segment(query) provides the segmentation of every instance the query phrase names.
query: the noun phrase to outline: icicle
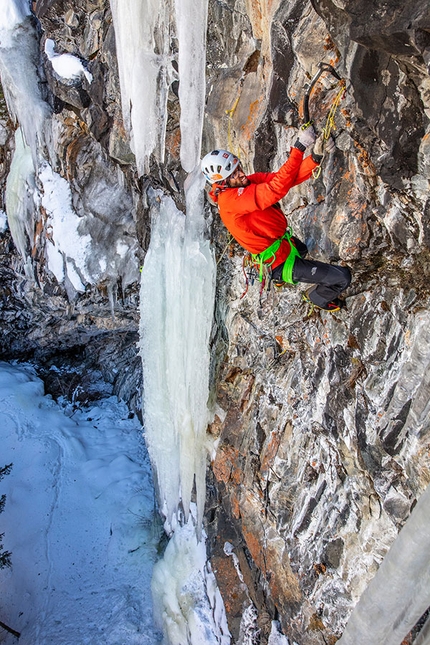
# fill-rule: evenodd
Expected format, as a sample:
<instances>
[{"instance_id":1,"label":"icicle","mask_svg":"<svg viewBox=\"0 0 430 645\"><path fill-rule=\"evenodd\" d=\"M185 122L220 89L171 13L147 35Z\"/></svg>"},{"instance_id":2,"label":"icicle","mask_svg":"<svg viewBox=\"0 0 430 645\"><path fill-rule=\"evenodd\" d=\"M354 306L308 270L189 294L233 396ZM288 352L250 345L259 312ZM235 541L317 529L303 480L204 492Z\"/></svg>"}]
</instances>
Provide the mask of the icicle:
<instances>
[{"instance_id":1,"label":"icicle","mask_svg":"<svg viewBox=\"0 0 430 645\"><path fill-rule=\"evenodd\" d=\"M165 134L167 118L168 68L170 61L168 55L170 43L169 32L170 3L163 0L110 0L114 24L121 90L123 116L125 125L130 134L132 149L136 157L136 162L139 173L143 174L149 170L150 154L154 154L161 163L164 159Z\"/></svg>"},{"instance_id":2,"label":"icicle","mask_svg":"<svg viewBox=\"0 0 430 645\"><path fill-rule=\"evenodd\" d=\"M188 172L193 171L200 157L205 100L206 36L208 4L207 0L201 0L197 3L193 0L175 0L175 8L179 49L178 62L180 82L179 87L179 97L181 109L180 123L181 133L181 150L180 155L183 168Z\"/></svg>"},{"instance_id":3,"label":"icicle","mask_svg":"<svg viewBox=\"0 0 430 645\"><path fill-rule=\"evenodd\" d=\"M34 229L33 218L34 203L33 199L35 186L35 172L30 148L26 144L20 127L15 131L15 150L6 184L6 210L8 223L15 245L22 257L26 275L29 279L34 278L29 250L33 242L33 233Z\"/></svg>"},{"instance_id":4,"label":"icicle","mask_svg":"<svg viewBox=\"0 0 430 645\"><path fill-rule=\"evenodd\" d=\"M372 581L362 595L352 614L338 645L398 645L405 637L430 605L430 486L418 501L411 515L397 537Z\"/></svg>"},{"instance_id":5,"label":"icicle","mask_svg":"<svg viewBox=\"0 0 430 645\"><path fill-rule=\"evenodd\" d=\"M25 140L32 150L34 167L37 167L37 147L46 143L46 134L45 127L47 118L50 114L50 109L47 103L43 100L40 89L40 81L38 69L40 60L39 39L34 22L30 17L29 1L24 0L3 0L0 15L0 72L1 82L10 115L21 126Z\"/></svg>"}]
</instances>

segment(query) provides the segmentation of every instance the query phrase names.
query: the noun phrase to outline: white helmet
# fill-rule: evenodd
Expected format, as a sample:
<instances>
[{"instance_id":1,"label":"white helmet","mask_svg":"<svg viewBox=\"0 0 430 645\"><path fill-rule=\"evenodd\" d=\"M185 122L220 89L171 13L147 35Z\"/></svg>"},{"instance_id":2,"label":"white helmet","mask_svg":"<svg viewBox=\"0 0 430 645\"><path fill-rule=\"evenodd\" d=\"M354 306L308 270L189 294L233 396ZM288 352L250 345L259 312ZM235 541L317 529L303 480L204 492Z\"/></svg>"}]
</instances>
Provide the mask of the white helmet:
<instances>
[{"instance_id":1,"label":"white helmet","mask_svg":"<svg viewBox=\"0 0 430 645\"><path fill-rule=\"evenodd\" d=\"M206 155L202 160L201 165L201 169L207 181L212 184L226 179L231 175L240 163L239 159L231 153L225 150L219 149L221 150L214 150Z\"/></svg>"}]
</instances>

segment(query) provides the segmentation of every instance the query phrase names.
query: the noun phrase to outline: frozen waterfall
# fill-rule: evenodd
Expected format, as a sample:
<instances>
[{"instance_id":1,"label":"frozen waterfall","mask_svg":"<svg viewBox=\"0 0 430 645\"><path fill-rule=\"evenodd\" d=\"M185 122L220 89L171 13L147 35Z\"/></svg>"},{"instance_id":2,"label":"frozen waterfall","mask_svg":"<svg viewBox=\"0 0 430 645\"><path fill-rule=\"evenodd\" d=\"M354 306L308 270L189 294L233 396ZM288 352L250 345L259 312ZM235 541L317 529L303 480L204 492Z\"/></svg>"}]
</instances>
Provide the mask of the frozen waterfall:
<instances>
[{"instance_id":1,"label":"frozen waterfall","mask_svg":"<svg viewBox=\"0 0 430 645\"><path fill-rule=\"evenodd\" d=\"M39 73L40 67L39 36L31 19L29 2L25 0L3 0L0 13L0 78L9 113L15 122L19 124L24 136L25 142L30 148L33 155L33 164L37 167L36 151L39 144L44 144L47 136L46 125L46 120L51 111L49 106L41 94L41 85Z\"/></svg>"},{"instance_id":2,"label":"frozen waterfall","mask_svg":"<svg viewBox=\"0 0 430 645\"><path fill-rule=\"evenodd\" d=\"M181 162L185 171L191 172L199 159L205 99L205 81L207 1L175 0L175 6L162 0L110 0L115 30L124 122L130 134L132 149L136 157L137 168L140 174L148 173L151 154L158 161L163 162L167 115L167 99L170 84L177 76L172 64L173 56L170 52L171 39L175 36L173 26L176 21L176 34L178 42L179 98L181 109L180 125L181 129Z\"/></svg>"},{"instance_id":3,"label":"frozen waterfall","mask_svg":"<svg viewBox=\"0 0 430 645\"><path fill-rule=\"evenodd\" d=\"M167 100L171 71L171 62L168 54L170 45L170 3L163 0L110 0L114 24L120 80L123 117L125 125L130 134L132 149L136 157L136 162L139 173L143 174L149 170L149 160L152 153L162 163L164 156L165 131L167 118Z\"/></svg>"},{"instance_id":4,"label":"frozen waterfall","mask_svg":"<svg viewBox=\"0 0 430 645\"><path fill-rule=\"evenodd\" d=\"M209 241L204 238L202 177L196 176L187 190L187 216L178 211L173 201L159 193L153 195L151 242L142 272L141 297L141 351L144 368L144 402L145 432L151 457L155 466L161 509L166 519L166 529L170 534L182 514L187 521L194 484L196 491L198 527L201 523L205 496L206 442L206 429L208 422L209 337L212 323L215 281L215 264Z\"/></svg>"},{"instance_id":5,"label":"frozen waterfall","mask_svg":"<svg viewBox=\"0 0 430 645\"><path fill-rule=\"evenodd\" d=\"M34 207L35 171L31 148L26 144L22 130L19 126L15 132L15 149L6 184L6 208L9 227L15 244L23 259L25 273L28 278L33 278L33 273L30 255L30 241L33 237L34 223Z\"/></svg>"},{"instance_id":6,"label":"frozen waterfall","mask_svg":"<svg viewBox=\"0 0 430 645\"><path fill-rule=\"evenodd\" d=\"M207 447L206 429L208 424L209 338L211 332L215 286L215 263L209 241L206 237L201 173L189 175L186 187L187 216L177 209L172 199L158 191L150 193L152 218L151 241L142 272L141 293L141 349L144 377L144 395L143 400L145 435L156 478L160 507L165 518L165 530L172 535L164 557L155 567L152 586L155 610L169 645L229 644L230 640L222 600L206 557L205 543L202 539L202 521L205 499L205 479Z\"/></svg>"},{"instance_id":7,"label":"frozen waterfall","mask_svg":"<svg viewBox=\"0 0 430 645\"><path fill-rule=\"evenodd\" d=\"M339 645L399 645L430 605L430 536L429 527L430 507L430 486L419 499L411 515L397 537L375 576L363 594L352 614L341 639L338 641ZM423 634L422 644L428 643Z\"/></svg>"},{"instance_id":8,"label":"frozen waterfall","mask_svg":"<svg viewBox=\"0 0 430 645\"><path fill-rule=\"evenodd\" d=\"M228 644L230 640L223 603L207 560L202 522L206 491L205 486L206 464L208 450L206 430L208 423L209 343L213 314L216 266L206 230L203 195L203 178L197 167L200 155L205 95L205 46L207 11L207 0L196 4L186 0L176 0L175 7L181 115L181 164L189 174L185 186L186 216L179 210L172 199L159 191L148 191L151 213L151 240L142 271L140 302L140 343L144 381L143 404L145 436L153 466L160 509L164 516L166 532L171 536L164 556L155 569L152 584L155 612L164 633L164 642L173 645ZM169 51L174 22L172 7L157 0L120 2L111 0L115 28L125 124L128 129L140 174L147 173L151 156L163 163L166 120L166 101L173 68Z\"/></svg>"},{"instance_id":9,"label":"frozen waterfall","mask_svg":"<svg viewBox=\"0 0 430 645\"><path fill-rule=\"evenodd\" d=\"M205 100L206 29L208 5L207 0L196 2L192 0L176 0L175 5L179 47L178 63L180 79L179 90L179 97L181 108L180 126L181 130L181 162L184 169L189 173L193 170L200 155L202 128Z\"/></svg>"}]
</instances>

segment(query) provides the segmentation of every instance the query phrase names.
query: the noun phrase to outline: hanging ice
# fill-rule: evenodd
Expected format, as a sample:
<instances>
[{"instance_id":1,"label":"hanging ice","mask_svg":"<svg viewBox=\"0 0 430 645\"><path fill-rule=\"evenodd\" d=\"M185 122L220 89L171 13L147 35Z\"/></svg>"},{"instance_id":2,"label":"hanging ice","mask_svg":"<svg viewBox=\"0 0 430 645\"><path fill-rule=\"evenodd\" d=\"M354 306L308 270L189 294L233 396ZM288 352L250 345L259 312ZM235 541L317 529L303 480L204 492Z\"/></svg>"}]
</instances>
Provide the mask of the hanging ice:
<instances>
[{"instance_id":1,"label":"hanging ice","mask_svg":"<svg viewBox=\"0 0 430 645\"><path fill-rule=\"evenodd\" d=\"M170 44L169 21L170 4L162 0L110 0L114 24L121 90L122 110L125 125L130 134L132 149L136 157L136 163L140 175L149 171L149 160L152 153L158 160L162 162L164 158L165 133L167 117L168 67L170 63L168 54Z\"/></svg>"},{"instance_id":2,"label":"hanging ice","mask_svg":"<svg viewBox=\"0 0 430 645\"><path fill-rule=\"evenodd\" d=\"M179 49L178 62L180 82L179 87L179 97L181 108L180 126L181 130L181 150L180 154L182 166L187 172L191 172L195 167L200 157L205 100L206 35L208 1L204 0L197 2L193 0L175 0L175 8Z\"/></svg>"},{"instance_id":3,"label":"hanging ice","mask_svg":"<svg viewBox=\"0 0 430 645\"><path fill-rule=\"evenodd\" d=\"M15 150L6 184L6 212L9 226L15 245L22 257L27 277L32 279L33 275L31 266L30 249L33 242L34 222L33 222L35 178L35 171L30 147L26 143L21 128L17 128L15 135Z\"/></svg>"},{"instance_id":4,"label":"hanging ice","mask_svg":"<svg viewBox=\"0 0 430 645\"><path fill-rule=\"evenodd\" d=\"M140 174L148 172L150 155L154 154L158 161L163 162L167 116L167 99L171 68L170 42L171 36L171 4L162 0L130 0L126 1L111 0L111 5L115 29L124 121L131 137L131 144ZM207 1L175 0L175 12L178 43L179 95L181 110L180 124L181 132L181 164L188 173L196 167L200 153L205 98L205 84Z\"/></svg>"},{"instance_id":5,"label":"hanging ice","mask_svg":"<svg viewBox=\"0 0 430 645\"><path fill-rule=\"evenodd\" d=\"M34 21L30 17L29 2L24 0L2 0L0 15L0 77L2 86L10 115L21 127L26 143L30 146L33 156L34 165L37 166L37 145L45 143L46 135L45 128L46 120L50 113L50 108L43 98L40 90L39 65L40 59L39 40Z\"/></svg>"},{"instance_id":6,"label":"hanging ice","mask_svg":"<svg viewBox=\"0 0 430 645\"><path fill-rule=\"evenodd\" d=\"M363 594L352 614L341 639L337 641L339 645L399 645L430 605L430 532L429 528L430 508L430 486L420 498L411 515L397 537L375 576Z\"/></svg>"},{"instance_id":7,"label":"hanging ice","mask_svg":"<svg viewBox=\"0 0 430 645\"><path fill-rule=\"evenodd\" d=\"M2 47L9 47L13 44L9 39L12 35L14 29L22 23L24 22L25 18L31 14L29 2L28 0L3 0L2 6L2 10L0 14L0 41Z\"/></svg>"},{"instance_id":8,"label":"hanging ice","mask_svg":"<svg viewBox=\"0 0 430 645\"><path fill-rule=\"evenodd\" d=\"M202 179L199 175L187 190L187 218L178 210L172 200L159 194L155 197L152 209L153 223L151 242L142 272L141 299L141 352L144 369L144 401L145 431L151 457L155 467L161 507L166 519L166 527L169 532L175 528L180 507L187 519L194 482L197 496L197 527L201 526L205 495L207 405L209 370L209 337L212 323L215 277L215 264L208 240L204 239L204 231Z\"/></svg>"}]
</instances>

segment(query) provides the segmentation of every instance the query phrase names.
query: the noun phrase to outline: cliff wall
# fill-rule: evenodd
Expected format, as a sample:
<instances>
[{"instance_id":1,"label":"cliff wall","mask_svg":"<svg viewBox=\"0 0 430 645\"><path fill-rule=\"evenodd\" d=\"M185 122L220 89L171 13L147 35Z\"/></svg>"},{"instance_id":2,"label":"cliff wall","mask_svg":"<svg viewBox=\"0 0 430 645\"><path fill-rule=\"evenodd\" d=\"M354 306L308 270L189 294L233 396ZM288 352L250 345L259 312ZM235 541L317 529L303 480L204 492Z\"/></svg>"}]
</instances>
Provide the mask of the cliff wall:
<instances>
[{"instance_id":1,"label":"cliff wall","mask_svg":"<svg viewBox=\"0 0 430 645\"><path fill-rule=\"evenodd\" d=\"M208 431L218 439L217 453L209 467L206 523L213 564L227 610L234 643L242 639L244 609L250 610L254 642L267 643L271 618L279 619L285 634L301 645L333 643L340 637L351 611L430 480L429 437L430 277L429 120L430 13L426 1L376 4L346 0L209 2L207 66L207 99L202 153L216 147L227 147L240 156L247 171L276 169L283 162L301 124L304 89L321 61L332 63L348 85L335 120L336 152L324 160L320 176L293 190L282 203L296 234L306 241L313 258L348 264L354 277L347 293L347 309L331 315L309 310L302 300L300 286L261 292L256 282L243 298L242 251L228 236L215 215L212 235L218 259L217 295L213 336L212 404L215 419ZM150 238L146 190L150 185L163 189L183 208L177 80L169 88L165 162L151 161L151 173L139 177L123 121L110 5L104 0L37 0L32 5L40 41L34 59L40 78L41 95L50 110L50 129L44 154L56 172L68 182L82 234L90 236L98 260L80 272L82 290L73 278L79 260L63 253L66 270L61 280L48 269L46 258L51 231L42 200L34 209L23 258L6 227L0 237L1 263L2 358L34 358L48 370L51 363L64 365L63 376L46 380L53 393L76 390L76 369L89 383L92 370L101 370L116 392L137 409L140 399L141 375L136 349L139 270ZM56 75L43 49L48 36L59 48L83 59L94 80L68 83ZM1 102L1 210L5 208L5 184L14 148L14 123ZM313 94L310 107L317 129L322 127L336 91L330 78L324 76ZM171 55L174 66L177 53L173 33ZM30 257L33 278L23 271Z\"/></svg>"}]
</instances>

